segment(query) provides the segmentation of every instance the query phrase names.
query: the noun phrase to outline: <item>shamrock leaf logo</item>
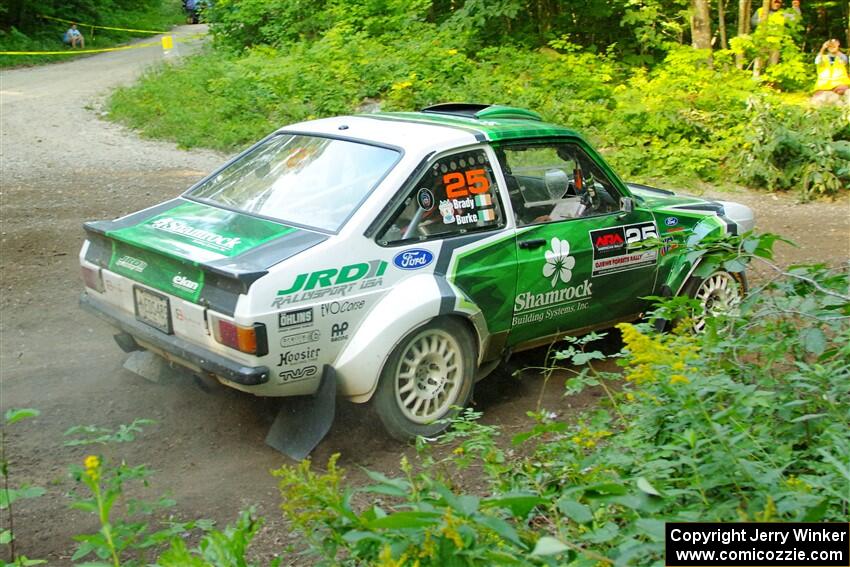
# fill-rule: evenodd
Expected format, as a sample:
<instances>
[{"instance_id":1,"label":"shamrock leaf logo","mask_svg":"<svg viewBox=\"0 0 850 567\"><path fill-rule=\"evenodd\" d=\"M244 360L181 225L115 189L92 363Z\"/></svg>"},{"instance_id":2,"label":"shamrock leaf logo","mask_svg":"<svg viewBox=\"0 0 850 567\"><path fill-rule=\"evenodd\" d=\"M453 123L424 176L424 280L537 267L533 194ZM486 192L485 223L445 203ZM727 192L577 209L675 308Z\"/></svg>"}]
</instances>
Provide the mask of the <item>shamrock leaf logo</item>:
<instances>
[{"instance_id":1,"label":"shamrock leaf logo","mask_svg":"<svg viewBox=\"0 0 850 567\"><path fill-rule=\"evenodd\" d=\"M554 237L551 242L551 250L547 250L545 253L546 262L543 267L543 276L547 278L551 278L551 284L554 289L559 277L563 283L567 283L571 280L572 274L571 270L575 267L575 259L569 255L570 251L570 245L568 241Z\"/></svg>"}]
</instances>

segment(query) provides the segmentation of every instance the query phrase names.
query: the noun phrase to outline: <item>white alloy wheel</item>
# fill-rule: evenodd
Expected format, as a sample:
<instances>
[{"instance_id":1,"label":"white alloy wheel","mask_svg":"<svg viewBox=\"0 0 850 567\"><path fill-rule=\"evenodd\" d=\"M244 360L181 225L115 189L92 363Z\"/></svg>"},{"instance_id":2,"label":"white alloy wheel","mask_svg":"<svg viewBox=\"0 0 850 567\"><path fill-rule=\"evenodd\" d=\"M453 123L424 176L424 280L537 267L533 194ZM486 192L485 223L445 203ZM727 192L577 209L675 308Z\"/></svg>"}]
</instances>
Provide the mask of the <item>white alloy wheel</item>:
<instances>
[{"instance_id":1,"label":"white alloy wheel","mask_svg":"<svg viewBox=\"0 0 850 567\"><path fill-rule=\"evenodd\" d=\"M457 405L463 381L462 352L458 341L443 329L431 328L421 332L408 342L402 352L394 373L396 402L403 416L414 423L427 424L445 415L452 405Z\"/></svg>"},{"instance_id":2,"label":"white alloy wheel","mask_svg":"<svg viewBox=\"0 0 850 567\"><path fill-rule=\"evenodd\" d=\"M458 319L449 317L432 320L401 339L384 365L372 403L381 421L390 435L399 440L408 440L419 436L432 437L448 428L448 420L457 415L470 400L474 382L477 345L468 326Z\"/></svg>"},{"instance_id":3,"label":"white alloy wheel","mask_svg":"<svg viewBox=\"0 0 850 567\"><path fill-rule=\"evenodd\" d=\"M724 271L716 271L702 281L692 296L699 301L704 311L703 315L697 318L694 322L693 327L696 332L704 331L706 319L720 314L733 312L740 303L743 290L741 285L731 273Z\"/></svg>"}]
</instances>

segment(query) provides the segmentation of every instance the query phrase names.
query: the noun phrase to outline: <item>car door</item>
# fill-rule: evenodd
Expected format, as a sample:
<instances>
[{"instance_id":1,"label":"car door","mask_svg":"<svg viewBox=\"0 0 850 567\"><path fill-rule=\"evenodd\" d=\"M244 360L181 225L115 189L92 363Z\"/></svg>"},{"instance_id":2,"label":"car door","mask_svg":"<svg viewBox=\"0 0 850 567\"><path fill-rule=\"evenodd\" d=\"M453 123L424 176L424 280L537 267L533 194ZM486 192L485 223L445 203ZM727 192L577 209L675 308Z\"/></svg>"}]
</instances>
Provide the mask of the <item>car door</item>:
<instances>
[{"instance_id":1,"label":"car door","mask_svg":"<svg viewBox=\"0 0 850 567\"><path fill-rule=\"evenodd\" d=\"M509 345L514 345L545 340L552 335L574 331L633 317L646 307L646 301L639 298L652 294L655 285L657 249L641 248L641 242L658 236L654 220L649 211L635 210L627 212L620 209L620 199L623 195L606 170L579 141L557 141L542 143L518 143L501 146L497 152L509 192L517 228L515 240L518 268Z\"/></svg>"}]
</instances>

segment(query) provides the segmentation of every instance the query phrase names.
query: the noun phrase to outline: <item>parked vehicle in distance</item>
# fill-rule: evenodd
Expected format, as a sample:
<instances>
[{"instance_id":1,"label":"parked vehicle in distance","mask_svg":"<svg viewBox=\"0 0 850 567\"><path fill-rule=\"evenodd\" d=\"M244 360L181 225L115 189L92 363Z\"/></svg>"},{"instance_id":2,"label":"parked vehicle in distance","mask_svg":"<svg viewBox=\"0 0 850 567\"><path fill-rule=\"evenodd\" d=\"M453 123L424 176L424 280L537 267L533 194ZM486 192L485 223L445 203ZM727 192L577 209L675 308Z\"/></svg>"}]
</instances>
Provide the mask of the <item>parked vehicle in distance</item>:
<instances>
[{"instance_id":1,"label":"parked vehicle in distance","mask_svg":"<svg viewBox=\"0 0 850 567\"><path fill-rule=\"evenodd\" d=\"M649 307L644 296L690 294L711 310L733 306L747 286L742 274L728 272L709 254L692 263L683 252L709 237L752 230L753 211L736 203L708 201L622 181L580 135L568 128L544 123L535 112L496 105L443 104L415 112L384 113L330 118L289 125L268 136L174 199L118 219L85 223L87 238L80 255L85 287L80 304L117 327L119 343L127 350L143 348L233 388L260 396L340 395L356 402L372 402L389 434L399 439L437 434L470 398L474 384L512 353L548 343L560 336L583 333L637 318Z\"/></svg>"}]
</instances>

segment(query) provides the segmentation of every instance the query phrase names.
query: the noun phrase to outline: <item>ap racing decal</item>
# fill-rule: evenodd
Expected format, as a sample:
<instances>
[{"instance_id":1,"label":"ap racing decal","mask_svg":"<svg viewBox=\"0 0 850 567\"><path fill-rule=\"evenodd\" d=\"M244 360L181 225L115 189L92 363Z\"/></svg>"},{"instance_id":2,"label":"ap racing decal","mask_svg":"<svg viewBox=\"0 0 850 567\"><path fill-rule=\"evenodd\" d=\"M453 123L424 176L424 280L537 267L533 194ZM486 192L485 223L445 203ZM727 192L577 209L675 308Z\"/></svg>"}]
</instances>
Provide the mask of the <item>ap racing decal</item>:
<instances>
[{"instance_id":1,"label":"ap racing decal","mask_svg":"<svg viewBox=\"0 0 850 567\"><path fill-rule=\"evenodd\" d=\"M383 286L383 278L389 263L382 260L372 260L367 262L354 263L337 268L330 268L307 273L298 274L289 288L277 291L277 296L272 303L272 308L280 308L284 306L308 300L319 299L324 297L343 298L349 294L360 290Z\"/></svg>"},{"instance_id":2,"label":"ap racing decal","mask_svg":"<svg viewBox=\"0 0 850 567\"><path fill-rule=\"evenodd\" d=\"M658 233L654 222L646 222L629 225L625 225L590 231L589 235L593 252L593 263L592 276L599 276L652 265L656 263L658 253L656 249L639 249L642 242L646 240L658 238Z\"/></svg>"},{"instance_id":3,"label":"ap racing decal","mask_svg":"<svg viewBox=\"0 0 850 567\"><path fill-rule=\"evenodd\" d=\"M541 278L546 281L545 288L551 288L541 293L521 292L516 295L514 303L514 315L512 321L514 326L541 322L545 320L558 319L568 314L587 309L592 295L592 282L588 279L578 282L573 281L573 272L576 262L571 253L570 243L555 236L551 241L549 250L545 251L540 273ZM541 281L537 280L532 284L539 289Z\"/></svg>"}]
</instances>

